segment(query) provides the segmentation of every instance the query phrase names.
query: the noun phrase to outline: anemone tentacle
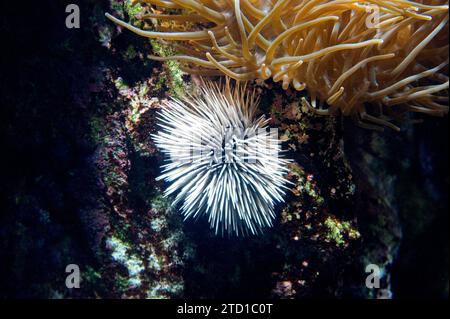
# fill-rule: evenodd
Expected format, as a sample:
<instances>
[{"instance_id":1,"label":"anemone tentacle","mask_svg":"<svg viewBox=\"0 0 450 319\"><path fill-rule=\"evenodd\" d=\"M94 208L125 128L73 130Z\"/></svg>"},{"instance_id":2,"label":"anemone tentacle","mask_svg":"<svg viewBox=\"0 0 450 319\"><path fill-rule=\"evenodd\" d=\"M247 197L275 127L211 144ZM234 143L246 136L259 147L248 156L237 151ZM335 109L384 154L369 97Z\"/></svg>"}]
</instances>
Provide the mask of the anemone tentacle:
<instances>
[{"instance_id":1,"label":"anemone tentacle","mask_svg":"<svg viewBox=\"0 0 450 319\"><path fill-rule=\"evenodd\" d=\"M435 112L435 98L444 98L448 102L448 36L448 0L368 0L364 1L340 0L135 0L148 9L152 19L167 22L173 13L173 26L184 22L185 32L174 26L172 32L141 30L109 15L114 22L142 36L179 41L180 54L173 58L180 61L186 71L196 74L215 74L214 69L237 80L267 79L271 77L276 81L281 81L284 89L306 90L311 96L328 103L329 114L341 113L378 126L394 127L385 117L376 115L367 116L368 102L375 106L381 105L389 112L395 111L395 105L401 104L410 111L441 115L448 110L448 106L439 113ZM413 89L418 86L431 86L419 92ZM154 8L166 10L163 14L156 14ZM198 17L198 23L193 23L193 16ZM310 101L313 108L316 101Z\"/></svg>"}]
</instances>

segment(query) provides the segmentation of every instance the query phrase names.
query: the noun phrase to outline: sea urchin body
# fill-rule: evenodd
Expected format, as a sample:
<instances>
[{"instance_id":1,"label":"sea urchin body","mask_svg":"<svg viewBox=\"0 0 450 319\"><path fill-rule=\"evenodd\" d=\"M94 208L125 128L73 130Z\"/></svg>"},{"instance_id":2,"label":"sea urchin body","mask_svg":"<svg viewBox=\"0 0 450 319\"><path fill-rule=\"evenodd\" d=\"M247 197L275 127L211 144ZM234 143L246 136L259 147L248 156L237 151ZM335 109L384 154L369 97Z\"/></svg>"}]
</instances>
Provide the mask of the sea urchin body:
<instances>
[{"instance_id":1,"label":"sea urchin body","mask_svg":"<svg viewBox=\"0 0 450 319\"><path fill-rule=\"evenodd\" d=\"M172 184L165 191L166 196L177 193L174 204L183 202L181 209L185 218L207 215L211 226L216 233L241 234L258 234L264 227L270 227L275 216L274 211L275 203L282 202L286 181L284 176L287 171L288 160L281 158L281 150L275 129L268 129L266 120L262 117L255 119L254 114L258 101L254 92L248 93L244 85L232 88L228 80L224 86L206 81L197 94L187 96L182 100L173 99L166 103L160 114L159 123L161 130L153 137L160 150L167 155L169 163L163 165L163 175L158 178Z\"/></svg>"}]
</instances>

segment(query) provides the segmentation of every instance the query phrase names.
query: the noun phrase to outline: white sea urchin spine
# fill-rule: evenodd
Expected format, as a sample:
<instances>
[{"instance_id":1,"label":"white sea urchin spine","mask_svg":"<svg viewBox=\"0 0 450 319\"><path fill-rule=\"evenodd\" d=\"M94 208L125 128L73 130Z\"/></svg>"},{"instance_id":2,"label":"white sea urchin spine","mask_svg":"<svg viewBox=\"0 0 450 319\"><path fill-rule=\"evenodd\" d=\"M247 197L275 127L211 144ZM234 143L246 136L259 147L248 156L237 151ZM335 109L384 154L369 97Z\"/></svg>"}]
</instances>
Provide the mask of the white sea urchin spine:
<instances>
[{"instance_id":1,"label":"white sea urchin spine","mask_svg":"<svg viewBox=\"0 0 450 319\"><path fill-rule=\"evenodd\" d=\"M165 103L159 114L159 132L153 137L159 149L166 154L168 163L162 166L164 172L157 180L163 179L171 184L165 191L166 196L177 193L173 205L182 202L181 210L185 218L207 215L211 226L216 233L241 234L259 234L263 228L272 226L275 217L274 208L275 203L283 201L287 181L284 177L288 170L287 165L289 161L281 157L281 147L279 142L277 129L268 129L266 120L262 117L254 119L255 111L259 101L254 90L248 92L246 87L238 84L233 89L228 79L224 85L204 81L197 94L184 96L183 100L173 99Z\"/></svg>"}]
</instances>

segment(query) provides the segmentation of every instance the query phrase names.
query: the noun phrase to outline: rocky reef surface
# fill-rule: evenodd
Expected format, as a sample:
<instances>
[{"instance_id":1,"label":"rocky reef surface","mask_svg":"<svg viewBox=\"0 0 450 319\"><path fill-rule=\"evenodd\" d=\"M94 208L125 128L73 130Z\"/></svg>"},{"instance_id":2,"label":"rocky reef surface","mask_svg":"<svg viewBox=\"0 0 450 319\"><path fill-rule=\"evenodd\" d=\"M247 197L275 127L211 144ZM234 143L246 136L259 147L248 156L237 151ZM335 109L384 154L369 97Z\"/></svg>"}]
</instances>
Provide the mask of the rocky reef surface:
<instances>
[{"instance_id":1,"label":"rocky reef surface","mask_svg":"<svg viewBox=\"0 0 450 319\"><path fill-rule=\"evenodd\" d=\"M270 117L272 126L279 128L284 147L293 160L288 178L294 183L283 205L279 205L276 226L260 237L226 238L214 236L206 221L184 222L169 198L162 197L164 183L155 181L163 159L149 136L156 131L155 116L163 101L191 90L197 79L183 74L174 61L164 64L147 59L148 54L168 55L174 48L156 41L147 41L119 28L105 19L104 11L132 21L139 10L127 1L104 1L80 0L81 29L68 29L64 26L66 1L42 1L39 8L1 3L1 29L10 48L3 52L1 61L0 112L2 148L0 238L0 298L296 298L329 297L337 298L448 297L448 118L425 118L422 124L402 123L402 132L374 132L357 127L351 120L313 115L301 102L302 94L282 88L271 81L253 83L261 96L260 113ZM379 265L382 276L380 289L368 289L365 284L367 264ZM68 289L65 284L67 264L78 264L81 272L80 289Z\"/></svg>"}]
</instances>

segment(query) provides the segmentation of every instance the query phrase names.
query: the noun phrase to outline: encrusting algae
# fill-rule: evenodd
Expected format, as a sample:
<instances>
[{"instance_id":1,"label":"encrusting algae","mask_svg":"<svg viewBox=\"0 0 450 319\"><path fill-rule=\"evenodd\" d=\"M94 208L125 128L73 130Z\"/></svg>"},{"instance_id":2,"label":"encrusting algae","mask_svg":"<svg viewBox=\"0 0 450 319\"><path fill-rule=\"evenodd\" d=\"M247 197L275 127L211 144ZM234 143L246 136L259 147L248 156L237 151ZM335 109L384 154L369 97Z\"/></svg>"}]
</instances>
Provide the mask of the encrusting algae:
<instances>
[{"instance_id":1,"label":"encrusting algae","mask_svg":"<svg viewBox=\"0 0 450 319\"><path fill-rule=\"evenodd\" d=\"M299 91L306 89L311 102L303 99L302 103L320 114L341 114L354 117L361 126L371 128L389 127L399 129L390 121L409 111L441 116L448 112L448 2L440 0L418 1L399 0L395 1L374 0L364 1L336 0L332 1L315 0L136 0L147 10L139 18L145 22L153 21L158 31L148 31L137 28L108 14L107 18L143 37L177 41L176 47L181 54L167 57L150 56L156 61L176 60L182 63L183 70L188 73L208 76L217 75L227 75L237 80L270 79L282 83L283 90L291 87ZM171 21L176 23L160 25L155 21Z\"/></svg>"}]
</instances>

